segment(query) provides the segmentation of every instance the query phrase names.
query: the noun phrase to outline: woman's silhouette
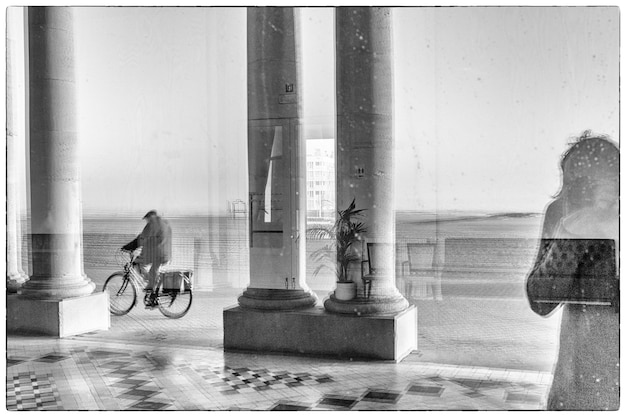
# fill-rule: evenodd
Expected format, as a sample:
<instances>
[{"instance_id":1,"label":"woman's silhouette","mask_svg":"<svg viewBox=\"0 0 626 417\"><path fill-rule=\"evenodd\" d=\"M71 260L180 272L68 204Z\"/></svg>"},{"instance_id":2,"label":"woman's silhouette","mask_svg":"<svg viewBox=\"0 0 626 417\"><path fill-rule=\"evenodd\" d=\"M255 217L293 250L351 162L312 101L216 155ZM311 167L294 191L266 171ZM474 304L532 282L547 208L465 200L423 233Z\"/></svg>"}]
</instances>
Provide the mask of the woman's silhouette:
<instances>
[{"instance_id":1,"label":"woman's silhouette","mask_svg":"<svg viewBox=\"0 0 626 417\"><path fill-rule=\"evenodd\" d=\"M542 240L535 265L527 279L527 293L531 308L539 315L548 316L562 306L559 351L553 382L548 400L548 410L617 410L619 406L619 297L617 281L619 241L619 151L617 146L605 136L594 136L588 130L567 150L561 161L563 184L559 193L546 209L542 231Z\"/></svg>"}]
</instances>

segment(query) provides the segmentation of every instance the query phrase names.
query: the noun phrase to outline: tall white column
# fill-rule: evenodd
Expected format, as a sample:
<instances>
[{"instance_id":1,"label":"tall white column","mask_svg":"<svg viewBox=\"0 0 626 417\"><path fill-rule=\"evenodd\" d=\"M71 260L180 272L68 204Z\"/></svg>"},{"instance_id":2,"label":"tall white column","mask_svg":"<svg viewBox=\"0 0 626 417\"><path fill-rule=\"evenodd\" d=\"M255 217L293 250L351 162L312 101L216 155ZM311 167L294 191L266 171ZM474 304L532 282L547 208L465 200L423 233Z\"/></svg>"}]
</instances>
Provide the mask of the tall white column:
<instances>
[{"instance_id":1,"label":"tall white column","mask_svg":"<svg viewBox=\"0 0 626 417\"><path fill-rule=\"evenodd\" d=\"M7 59L6 74L7 90L6 103L7 129L6 134L7 140L6 151L7 219L7 291L14 294L23 284L27 280L27 276L22 269L21 244L19 176L20 170L18 165L20 160L19 153L25 151L24 125L20 124L20 115L25 113L25 105L24 68L23 64L25 51L23 43L23 33L24 29L22 8L16 7L8 7L6 17L7 27L6 31Z\"/></svg>"},{"instance_id":2,"label":"tall white column","mask_svg":"<svg viewBox=\"0 0 626 417\"><path fill-rule=\"evenodd\" d=\"M82 245L80 183L80 173L76 117L73 28L73 15L71 7L29 7L28 12L28 66L31 215L32 277L18 292L23 298L38 299L61 299L89 295L95 288L95 284L83 274L82 261Z\"/></svg>"},{"instance_id":3,"label":"tall white column","mask_svg":"<svg viewBox=\"0 0 626 417\"><path fill-rule=\"evenodd\" d=\"M367 228L366 241L395 246L394 180L394 143L393 120L392 22L391 9L382 7L342 7L336 9L336 68L337 122L337 209L345 209L354 197L358 209L365 209L365 221ZM325 308L332 312L356 314L369 314L398 312L407 309L409 304L395 287L395 251L391 249L386 257L379 259L378 268L389 272L386 276L379 275L372 282L371 297L342 302L331 295L325 302Z\"/></svg>"},{"instance_id":4,"label":"tall white column","mask_svg":"<svg viewBox=\"0 0 626 417\"><path fill-rule=\"evenodd\" d=\"M32 333L63 337L109 328L110 322L108 295L103 292L93 293L96 285L83 274L80 187L78 141L76 126L76 115L72 8L64 7L29 7L27 11L28 45L27 80L29 104L27 113L30 155L30 193L32 274L16 294L7 296L7 332Z\"/></svg>"},{"instance_id":5,"label":"tall white column","mask_svg":"<svg viewBox=\"0 0 626 417\"><path fill-rule=\"evenodd\" d=\"M273 310L289 310L314 306L317 297L310 291L305 282L304 222L305 211L304 152L299 131L298 74L298 60L296 50L296 33L294 9L287 7L249 7L247 16L248 96L248 132L250 244L250 284L239 299L240 307Z\"/></svg>"}]
</instances>

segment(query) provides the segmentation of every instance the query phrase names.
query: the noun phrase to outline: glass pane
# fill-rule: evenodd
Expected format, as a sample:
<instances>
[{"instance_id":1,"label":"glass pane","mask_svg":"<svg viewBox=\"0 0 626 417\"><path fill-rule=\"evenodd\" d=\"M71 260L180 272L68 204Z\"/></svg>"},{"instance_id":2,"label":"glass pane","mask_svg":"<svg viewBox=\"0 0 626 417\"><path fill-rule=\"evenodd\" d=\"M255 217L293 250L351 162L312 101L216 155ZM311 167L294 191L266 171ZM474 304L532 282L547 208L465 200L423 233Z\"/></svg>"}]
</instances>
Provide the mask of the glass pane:
<instances>
[{"instance_id":1,"label":"glass pane","mask_svg":"<svg viewBox=\"0 0 626 417\"><path fill-rule=\"evenodd\" d=\"M411 303L419 306L419 347L423 360L430 358L453 358L455 364L478 366L498 364L552 372L559 334L560 312L545 319L530 310L526 294L526 278L535 262L545 209L561 186L559 162L573 136L588 128L618 139L619 123L611 114L619 107L619 31L616 11L609 8L404 8L394 14L395 184L396 230L398 286ZM419 275L411 251L414 245L434 245L435 278ZM525 36L529 33L542 33L539 37ZM593 83L580 83L588 79L599 80ZM442 314L446 310L461 314Z\"/></svg>"},{"instance_id":2,"label":"glass pane","mask_svg":"<svg viewBox=\"0 0 626 417\"><path fill-rule=\"evenodd\" d=\"M283 126L268 126L251 128L250 133L251 137L249 142L251 147L249 154L250 164L250 186L251 246L264 247L283 247L283 231L284 181L285 177L283 155Z\"/></svg>"}]
</instances>

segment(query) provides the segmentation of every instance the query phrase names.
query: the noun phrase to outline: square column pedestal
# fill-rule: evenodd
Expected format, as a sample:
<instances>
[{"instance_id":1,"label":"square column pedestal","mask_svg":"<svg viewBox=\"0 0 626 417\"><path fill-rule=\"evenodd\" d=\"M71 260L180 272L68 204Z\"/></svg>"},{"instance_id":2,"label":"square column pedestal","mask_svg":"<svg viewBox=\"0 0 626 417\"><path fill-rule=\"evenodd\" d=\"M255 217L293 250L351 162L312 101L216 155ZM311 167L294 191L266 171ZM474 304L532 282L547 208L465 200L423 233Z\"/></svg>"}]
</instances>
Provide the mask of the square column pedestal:
<instances>
[{"instance_id":1,"label":"square column pedestal","mask_svg":"<svg viewBox=\"0 0 626 417\"><path fill-rule=\"evenodd\" d=\"M414 305L399 313L385 315L367 316L344 315L328 313L321 307L313 307L308 309L293 311L265 311L245 309L237 306L225 309L223 313L224 333L224 350L229 351L258 351L263 352L335 357L346 359L364 359L385 360L399 362L410 353L417 349L417 310Z\"/></svg>"},{"instance_id":2,"label":"square column pedestal","mask_svg":"<svg viewBox=\"0 0 626 417\"><path fill-rule=\"evenodd\" d=\"M59 337L65 337L89 332L97 330L108 330L110 326L110 318L108 294L103 292L99 292L82 297L71 298L60 300L37 300L21 298L16 295L7 295L7 333L47 335Z\"/></svg>"}]
</instances>

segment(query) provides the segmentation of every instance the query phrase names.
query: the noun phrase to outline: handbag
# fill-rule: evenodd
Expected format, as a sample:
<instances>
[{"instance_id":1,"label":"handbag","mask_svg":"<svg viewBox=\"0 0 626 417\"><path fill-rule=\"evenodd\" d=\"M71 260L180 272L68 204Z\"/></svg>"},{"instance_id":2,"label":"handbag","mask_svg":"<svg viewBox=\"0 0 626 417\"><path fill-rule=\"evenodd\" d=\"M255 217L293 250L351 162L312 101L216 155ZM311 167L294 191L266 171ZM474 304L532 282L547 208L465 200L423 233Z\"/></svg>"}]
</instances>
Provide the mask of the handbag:
<instances>
[{"instance_id":1,"label":"handbag","mask_svg":"<svg viewBox=\"0 0 626 417\"><path fill-rule=\"evenodd\" d=\"M531 303L544 303L552 306L544 306L541 310L552 310L558 305L564 303L598 305L616 305L619 300L619 281L617 275L615 253L615 241L608 239L542 239L538 259L527 279L527 292Z\"/></svg>"}]
</instances>

